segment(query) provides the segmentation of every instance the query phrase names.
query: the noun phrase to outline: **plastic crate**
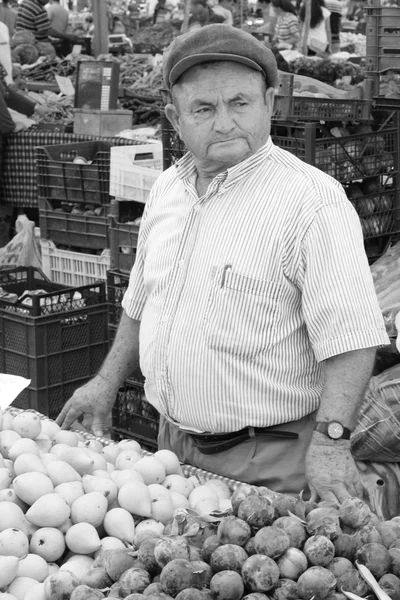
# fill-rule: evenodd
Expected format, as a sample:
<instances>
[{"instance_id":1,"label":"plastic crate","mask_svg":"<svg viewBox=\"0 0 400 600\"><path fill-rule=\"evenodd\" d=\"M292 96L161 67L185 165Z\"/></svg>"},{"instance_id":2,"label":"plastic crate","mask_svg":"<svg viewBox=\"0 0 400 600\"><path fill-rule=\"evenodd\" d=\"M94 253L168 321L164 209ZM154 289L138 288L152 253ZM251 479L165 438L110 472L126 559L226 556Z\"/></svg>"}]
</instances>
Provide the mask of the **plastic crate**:
<instances>
[{"instance_id":1,"label":"plastic crate","mask_svg":"<svg viewBox=\"0 0 400 600\"><path fill-rule=\"evenodd\" d=\"M78 143L36 147L38 182L38 196L43 198L90 204L105 204L109 202L110 151L111 144L107 142L82 142ZM88 162L83 164L72 162L80 156Z\"/></svg>"},{"instance_id":2,"label":"plastic crate","mask_svg":"<svg viewBox=\"0 0 400 600\"><path fill-rule=\"evenodd\" d=\"M271 134L274 143L295 155L306 162L315 166L341 182L352 201L360 217L364 233L365 245L368 257L372 261L381 255L394 236L400 234L400 183L399 178L400 166L398 125L367 133L356 133L341 137L333 137L325 127L310 123L299 124L281 123L272 125ZM360 197L353 198L355 185L362 190ZM370 191L373 184L375 191Z\"/></svg>"},{"instance_id":3,"label":"plastic crate","mask_svg":"<svg viewBox=\"0 0 400 600\"><path fill-rule=\"evenodd\" d=\"M129 274L114 270L109 270L107 273L107 296L109 308L109 325L113 327L114 331L120 320L122 312L122 301L129 284ZM116 336L112 335L113 339Z\"/></svg>"},{"instance_id":4,"label":"plastic crate","mask_svg":"<svg viewBox=\"0 0 400 600\"><path fill-rule=\"evenodd\" d=\"M366 10L366 70L380 73L392 69L400 69L400 6L380 6L380 2L376 0L368 0Z\"/></svg>"},{"instance_id":5,"label":"plastic crate","mask_svg":"<svg viewBox=\"0 0 400 600\"><path fill-rule=\"evenodd\" d=\"M110 195L128 200L132 200L131 195L131 188L136 189L137 183L137 177L132 167L137 164L140 166L161 171L162 169L162 147L161 142L157 142L135 146L119 147L114 147L111 149L110 170Z\"/></svg>"},{"instance_id":6,"label":"plastic crate","mask_svg":"<svg viewBox=\"0 0 400 600\"><path fill-rule=\"evenodd\" d=\"M108 224L109 205L101 206L102 214L98 216L90 215L83 215L70 213L73 208L73 203L65 203L55 200L48 200L45 198L39 198L39 224L42 238L56 242L63 245L102 250L109 247Z\"/></svg>"},{"instance_id":7,"label":"plastic crate","mask_svg":"<svg viewBox=\"0 0 400 600\"><path fill-rule=\"evenodd\" d=\"M328 122L334 121L338 122L369 121L371 117L372 101L372 89L367 79L367 84L365 92L365 98L350 98L346 99L326 98L319 98L311 96L299 96L294 95L294 75L290 74L280 73L278 89L274 101L274 107L272 117L273 120L284 121L308 121L317 122L321 121Z\"/></svg>"},{"instance_id":8,"label":"plastic crate","mask_svg":"<svg viewBox=\"0 0 400 600\"><path fill-rule=\"evenodd\" d=\"M150 193L151 189L161 172L161 168L157 169L141 166L138 164L142 161L138 161L131 163L129 170L121 171L119 179L114 179L110 184L110 194L115 197L131 201L146 203Z\"/></svg>"},{"instance_id":9,"label":"plastic crate","mask_svg":"<svg viewBox=\"0 0 400 600\"><path fill-rule=\"evenodd\" d=\"M37 410L52 418L56 417L75 389L97 373L108 351L108 308L104 283L71 288L49 281L41 270L28 266L0 271L0 286L6 291L19 297L28 290L33 292L17 302L0 299L0 372L23 376L31 380L30 386L20 394L13 405L19 408Z\"/></svg>"},{"instance_id":10,"label":"plastic crate","mask_svg":"<svg viewBox=\"0 0 400 600\"><path fill-rule=\"evenodd\" d=\"M184 144L165 115L163 109L161 112L161 128L163 152L163 170L167 169L184 155L187 151Z\"/></svg>"},{"instance_id":11,"label":"plastic crate","mask_svg":"<svg viewBox=\"0 0 400 600\"><path fill-rule=\"evenodd\" d=\"M107 275L107 271L110 267L110 253L109 249L105 249L100 256L76 251L57 248L53 241L41 239L40 241L42 256L42 261L43 271L50 280L64 285L75 286L93 284L99 281L106 281Z\"/></svg>"},{"instance_id":12,"label":"plastic crate","mask_svg":"<svg viewBox=\"0 0 400 600\"><path fill-rule=\"evenodd\" d=\"M116 269L124 272L129 273L134 263L136 256L136 250L138 241L139 229L139 225L136 221L142 216L144 205L140 203L125 201L114 200L111 204L109 223L110 255L110 259L111 269Z\"/></svg>"},{"instance_id":13,"label":"plastic crate","mask_svg":"<svg viewBox=\"0 0 400 600\"><path fill-rule=\"evenodd\" d=\"M143 445L153 450L157 450L157 440L159 424L159 415L152 405L148 403L145 396L143 380L129 378L119 390L115 404L112 410L112 424L113 438L120 439L132 438L138 441Z\"/></svg>"}]
</instances>

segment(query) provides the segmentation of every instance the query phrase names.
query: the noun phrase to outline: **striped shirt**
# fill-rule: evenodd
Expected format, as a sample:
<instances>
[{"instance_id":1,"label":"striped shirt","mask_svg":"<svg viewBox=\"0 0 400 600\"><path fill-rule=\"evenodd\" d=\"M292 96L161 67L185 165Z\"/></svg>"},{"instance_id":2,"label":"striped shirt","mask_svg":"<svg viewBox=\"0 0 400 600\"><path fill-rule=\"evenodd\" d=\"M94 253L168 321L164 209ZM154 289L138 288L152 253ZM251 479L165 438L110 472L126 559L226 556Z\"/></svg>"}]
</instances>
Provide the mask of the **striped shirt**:
<instances>
[{"instance_id":1,"label":"striped shirt","mask_svg":"<svg viewBox=\"0 0 400 600\"><path fill-rule=\"evenodd\" d=\"M275 29L275 36L278 42L292 45L296 45L300 38L300 32L299 21L296 15L289 13L285 13L282 15L278 16Z\"/></svg>"},{"instance_id":2,"label":"striped shirt","mask_svg":"<svg viewBox=\"0 0 400 600\"><path fill-rule=\"evenodd\" d=\"M274 145L271 139L254 155L215 177L201 199L196 192L196 169L190 153L161 174L154 185L143 215L136 260L122 305L131 319L140 320L140 358L147 398L160 413L183 428L216 433L235 431L247 426L263 427L299 419L317 409L323 385L323 359L345 352L389 343L365 253L359 219L340 184L327 175Z\"/></svg>"},{"instance_id":3,"label":"striped shirt","mask_svg":"<svg viewBox=\"0 0 400 600\"><path fill-rule=\"evenodd\" d=\"M18 8L18 12L15 27L15 31L22 30L27 30L33 32L37 41L48 41L48 31L50 27L50 22L46 10L38 0L23 0L23 1Z\"/></svg>"}]
</instances>

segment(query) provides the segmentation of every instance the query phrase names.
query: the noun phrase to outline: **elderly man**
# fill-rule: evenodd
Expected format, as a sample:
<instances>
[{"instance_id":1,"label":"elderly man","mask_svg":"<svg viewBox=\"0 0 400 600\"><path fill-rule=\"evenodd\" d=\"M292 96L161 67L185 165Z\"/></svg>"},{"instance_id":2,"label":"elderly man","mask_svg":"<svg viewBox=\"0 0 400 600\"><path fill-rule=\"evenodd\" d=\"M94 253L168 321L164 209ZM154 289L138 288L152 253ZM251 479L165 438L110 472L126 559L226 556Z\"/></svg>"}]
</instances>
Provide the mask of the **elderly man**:
<instances>
[{"instance_id":1,"label":"elderly man","mask_svg":"<svg viewBox=\"0 0 400 600\"><path fill-rule=\"evenodd\" d=\"M164 79L173 96L165 112L190 152L157 179L143 215L136 260L123 303L124 311L114 345L98 375L70 398L57 420L64 428L85 411L94 414L94 431L98 433L122 383L138 364L140 346L140 366L146 378L146 396L161 414L159 447L174 450L182 461L239 480L265 485L275 490L296 493L308 484L312 494L327 500L340 500L363 493L359 476L350 452L349 436L356 423L357 410L370 377L376 347L388 342L366 259L359 219L340 184L325 174L273 145L269 135L277 73L274 57L265 46L241 30L217 24L177 37L164 55Z\"/></svg>"}]
</instances>

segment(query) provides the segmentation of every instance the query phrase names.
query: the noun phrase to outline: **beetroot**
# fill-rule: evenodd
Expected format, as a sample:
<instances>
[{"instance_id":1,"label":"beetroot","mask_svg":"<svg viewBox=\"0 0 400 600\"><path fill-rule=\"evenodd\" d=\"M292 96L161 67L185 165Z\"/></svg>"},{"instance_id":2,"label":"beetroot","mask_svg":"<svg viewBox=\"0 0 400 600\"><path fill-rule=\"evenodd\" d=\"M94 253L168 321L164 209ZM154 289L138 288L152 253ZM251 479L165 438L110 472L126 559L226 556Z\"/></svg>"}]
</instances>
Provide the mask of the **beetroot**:
<instances>
[{"instance_id":1,"label":"beetroot","mask_svg":"<svg viewBox=\"0 0 400 600\"><path fill-rule=\"evenodd\" d=\"M202 600L205 598L204 597L203 593L199 590L191 588L185 590L183 590L176 596L176 600Z\"/></svg>"},{"instance_id":2,"label":"beetroot","mask_svg":"<svg viewBox=\"0 0 400 600\"><path fill-rule=\"evenodd\" d=\"M161 568L155 558L154 551L156 543L161 539L157 537L150 537L142 541L138 550L138 558L143 564L145 569L152 575L160 572Z\"/></svg>"},{"instance_id":3,"label":"beetroot","mask_svg":"<svg viewBox=\"0 0 400 600\"><path fill-rule=\"evenodd\" d=\"M213 553L218 547L222 545L217 535L213 535L205 539L203 544L201 553L204 561L208 563L210 562Z\"/></svg>"},{"instance_id":4,"label":"beetroot","mask_svg":"<svg viewBox=\"0 0 400 600\"><path fill-rule=\"evenodd\" d=\"M200 590L209 586L213 573L211 567L206 563L200 560L191 562L192 570L192 587Z\"/></svg>"},{"instance_id":5,"label":"beetroot","mask_svg":"<svg viewBox=\"0 0 400 600\"><path fill-rule=\"evenodd\" d=\"M162 570L160 576L160 582L164 592L174 597L181 591L191 587L193 579L193 572L192 565L188 560L182 559L174 559L169 562L166 565Z\"/></svg>"},{"instance_id":6,"label":"beetroot","mask_svg":"<svg viewBox=\"0 0 400 600\"><path fill-rule=\"evenodd\" d=\"M378 581L379 586L385 591L392 600L399 600L400 596L400 579L395 575L391 573L387 573L381 577Z\"/></svg>"},{"instance_id":7,"label":"beetroot","mask_svg":"<svg viewBox=\"0 0 400 600\"><path fill-rule=\"evenodd\" d=\"M265 594L257 592L253 592L243 597L243 600L269 600L268 596L265 595Z\"/></svg>"},{"instance_id":8,"label":"beetroot","mask_svg":"<svg viewBox=\"0 0 400 600\"><path fill-rule=\"evenodd\" d=\"M256 550L258 554L263 554L271 558L276 558L284 553L290 546L290 538L282 528L271 526L267 526L259 530L255 535L254 544Z\"/></svg>"},{"instance_id":9,"label":"beetroot","mask_svg":"<svg viewBox=\"0 0 400 600\"><path fill-rule=\"evenodd\" d=\"M345 500L341 505L339 509L339 518L344 525L357 529L368 524L372 515L369 506L362 500L356 497L352 497Z\"/></svg>"},{"instance_id":10,"label":"beetroot","mask_svg":"<svg viewBox=\"0 0 400 600\"><path fill-rule=\"evenodd\" d=\"M400 576L400 548L391 548L387 551L389 552L390 560L390 571L395 575L398 577Z\"/></svg>"},{"instance_id":11,"label":"beetroot","mask_svg":"<svg viewBox=\"0 0 400 600\"><path fill-rule=\"evenodd\" d=\"M210 587L212 598L215 598L219 600L239 600L242 598L244 591L244 586L243 581L240 575L234 571L228 571L222 571L214 575L210 583Z\"/></svg>"},{"instance_id":12,"label":"beetroot","mask_svg":"<svg viewBox=\"0 0 400 600\"><path fill-rule=\"evenodd\" d=\"M346 558L342 557L334 557L327 567L333 574L337 578L345 572L354 568L352 562Z\"/></svg>"},{"instance_id":13,"label":"beetroot","mask_svg":"<svg viewBox=\"0 0 400 600\"><path fill-rule=\"evenodd\" d=\"M273 524L275 528L276 527L283 529L288 536L290 540L290 547L295 548L302 548L307 537L307 533L304 525L296 518L288 516L283 516L275 520Z\"/></svg>"},{"instance_id":14,"label":"beetroot","mask_svg":"<svg viewBox=\"0 0 400 600\"><path fill-rule=\"evenodd\" d=\"M273 591L272 596L272 600L296 600L298 597L297 585L296 582L290 579L281 578L278 582Z\"/></svg>"},{"instance_id":15,"label":"beetroot","mask_svg":"<svg viewBox=\"0 0 400 600\"><path fill-rule=\"evenodd\" d=\"M267 556L259 554L257 554L248 558L243 565L242 570L242 575L245 585L252 591L267 592L275 587L279 579L279 568L273 559Z\"/></svg>"},{"instance_id":16,"label":"beetroot","mask_svg":"<svg viewBox=\"0 0 400 600\"><path fill-rule=\"evenodd\" d=\"M335 548L335 555L338 557L342 557L346 558L351 561L354 561L357 548L357 544L356 540L354 536L346 533L340 533L333 541Z\"/></svg>"},{"instance_id":17,"label":"beetroot","mask_svg":"<svg viewBox=\"0 0 400 600\"><path fill-rule=\"evenodd\" d=\"M108 576L107 572L103 569L94 568L89 570L81 579L80 582L82 585L86 585L91 588L100 589L110 587L113 583L112 579Z\"/></svg>"},{"instance_id":18,"label":"beetroot","mask_svg":"<svg viewBox=\"0 0 400 600\"><path fill-rule=\"evenodd\" d=\"M99 590L96 590L86 585L81 584L75 587L69 597L72 600L100 600L105 597L103 593Z\"/></svg>"},{"instance_id":19,"label":"beetroot","mask_svg":"<svg viewBox=\"0 0 400 600\"><path fill-rule=\"evenodd\" d=\"M384 545L375 543L369 543L362 546L356 553L356 560L368 567L376 579L379 578L389 571L391 560L388 549Z\"/></svg>"},{"instance_id":20,"label":"beetroot","mask_svg":"<svg viewBox=\"0 0 400 600\"><path fill-rule=\"evenodd\" d=\"M322 535L314 535L307 539L304 545L303 551L310 565L318 566L327 566L333 560L335 553L335 549L334 545L330 539Z\"/></svg>"},{"instance_id":21,"label":"beetroot","mask_svg":"<svg viewBox=\"0 0 400 600\"><path fill-rule=\"evenodd\" d=\"M280 577L286 579L296 581L302 573L306 571L308 567L308 563L307 558L303 552L297 548L289 548L280 556L276 560L280 573Z\"/></svg>"},{"instance_id":22,"label":"beetroot","mask_svg":"<svg viewBox=\"0 0 400 600\"><path fill-rule=\"evenodd\" d=\"M147 571L143 569L131 568L123 573L119 580L119 592L122 598L130 594L135 593L139 593L143 592L146 588L151 583L149 575Z\"/></svg>"},{"instance_id":23,"label":"beetroot","mask_svg":"<svg viewBox=\"0 0 400 600\"><path fill-rule=\"evenodd\" d=\"M240 504L237 513L238 517L247 522L252 528L259 528L272 523L275 514L275 510L271 502L267 498L253 494L244 499Z\"/></svg>"},{"instance_id":24,"label":"beetroot","mask_svg":"<svg viewBox=\"0 0 400 600\"><path fill-rule=\"evenodd\" d=\"M234 516L228 516L223 518L219 524L217 531L218 538L222 544L235 544L243 547L251 537L251 527L243 520Z\"/></svg>"},{"instance_id":25,"label":"beetroot","mask_svg":"<svg viewBox=\"0 0 400 600\"><path fill-rule=\"evenodd\" d=\"M382 539L381 543L388 548L390 548L394 542L400 539L400 523L393 520L389 521L383 521L379 523L375 526L380 534Z\"/></svg>"},{"instance_id":26,"label":"beetroot","mask_svg":"<svg viewBox=\"0 0 400 600\"><path fill-rule=\"evenodd\" d=\"M186 537L178 536L170 536L157 540L154 547L154 558L158 565L162 568L169 562L174 559L178 559L179 558L189 560L190 556L190 551L188 539Z\"/></svg>"},{"instance_id":27,"label":"beetroot","mask_svg":"<svg viewBox=\"0 0 400 600\"><path fill-rule=\"evenodd\" d=\"M337 577L337 582L336 589L339 593L343 590L356 594L363 597L367 594L369 589L368 586L358 571L354 568L347 570Z\"/></svg>"},{"instance_id":28,"label":"beetroot","mask_svg":"<svg viewBox=\"0 0 400 600\"><path fill-rule=\"evenodd\" d=\"M340 534L341 532L338 510L333 508L315 508L306 516L306 528L309 535L323 535L332 540Z\"/></svg>"},{"instance_id":29,"label":"beetroot","mask_svg":"<svg viewBox=\"0 0 400 600\"><path fill-rule=\"evenodd\" d=\"M245 545L244 548L246 552L248 555L249 556L256 554L257 552L255 548L255 544L254 542L255 538L253 537L251 537Z\"/></svg>"},{"instance_id":30,"label":"beetroot","mask_svg":"<svg viewBox=\"0 0 400 600\"><path fill-rule=\"evenodd\" d=\"M231 500L232 508L235 515L237 515L240 504L250 495L258 495L257 488L248 484L239 485L232 495Z\"/></svg>"},{"instance_id":31,"label":"beetroot","mask_svg":"<svg viewBox=\"0 0 400 600\"><path fill-rule=\"evenodd\" d=\"M303 600L311 600L314 596L314 600L324 600L329 594L335 590L336 584L336 579L332 573L326 568L319 566L312 566L300 576L297 582L297 586L299 597Z\"/></svg>"},{"instance_id":32,"label":"beetroot","mask_svg":"<svg viewBox=\"0 0 400 600\"><path fill-rule=\"evenodd\" d=\"M377 543L382 544L382 537L376 527L369 524L364 526L357 530L354 534L354 539L356 540L357 548L358 549L365 544L370 543Z\"/></svg>"},{"instance_id":33,"label":"beetroot","mask_svg":"<svg viewBox=\"0 0 400 600\"><path fill-rule=\"evenodd\" d=\"M241 573L242 567L248 556L245 550L240 546L232 544L225 544L216 549L212 555L210 563L212 571L215 573L227 570L232 570Z\"/></svg>"}]
</instances>

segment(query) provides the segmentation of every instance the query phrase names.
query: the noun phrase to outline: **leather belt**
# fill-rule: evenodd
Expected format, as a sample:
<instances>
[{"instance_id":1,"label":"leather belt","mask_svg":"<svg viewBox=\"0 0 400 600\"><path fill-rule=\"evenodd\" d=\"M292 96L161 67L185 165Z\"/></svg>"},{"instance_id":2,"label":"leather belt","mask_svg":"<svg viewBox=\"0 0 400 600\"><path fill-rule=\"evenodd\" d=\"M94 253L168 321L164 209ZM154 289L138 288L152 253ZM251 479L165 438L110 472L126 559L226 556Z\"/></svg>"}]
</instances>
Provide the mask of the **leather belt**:
<instances>
[{"instance_id":1,"label":"leather belt","mask_svg":"<svg viewBox=\"0 0 400 600\"><path fill-rule=\"evenodd\" d=\"M221 434L190 434L198 450L203 454L214 454L228 450L237 445L251 438L263 436L269 436L277 438L290 439L298 439L298 434L294 432L278 430L273 427L257 428L259 427L247 427L239 431Z\"/></svg>"}]
</instances>

